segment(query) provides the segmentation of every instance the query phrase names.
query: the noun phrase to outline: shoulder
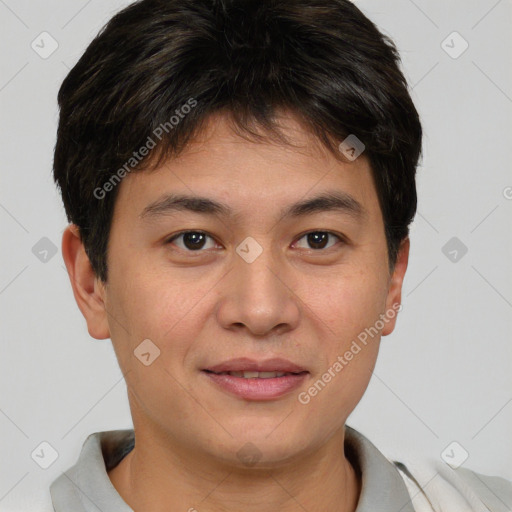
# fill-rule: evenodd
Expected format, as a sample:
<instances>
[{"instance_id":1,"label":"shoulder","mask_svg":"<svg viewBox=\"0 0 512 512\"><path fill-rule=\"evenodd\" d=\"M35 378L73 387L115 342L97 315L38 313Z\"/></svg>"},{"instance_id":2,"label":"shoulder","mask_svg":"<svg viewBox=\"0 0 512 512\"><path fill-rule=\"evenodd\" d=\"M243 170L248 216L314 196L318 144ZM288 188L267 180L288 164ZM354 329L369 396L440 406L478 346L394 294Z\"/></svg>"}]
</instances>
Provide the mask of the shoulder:
<instances>
[{"instance_id":1,"label":"shoulder","mask_svg":"<svg viewBox=\"0 0 512 512\"><path fill-rule=\"evenodd\" d=\"M402 461L393 460L395 465L406 484L415 508L419 512L433 512L448 510L455 512L459 511L484 512L510 512L512 508L512 482L497 476L484 475L470 469L460 467L455 469L442 462L431 459L416 460L411 459Z\"/></svg>"}]
</instances>

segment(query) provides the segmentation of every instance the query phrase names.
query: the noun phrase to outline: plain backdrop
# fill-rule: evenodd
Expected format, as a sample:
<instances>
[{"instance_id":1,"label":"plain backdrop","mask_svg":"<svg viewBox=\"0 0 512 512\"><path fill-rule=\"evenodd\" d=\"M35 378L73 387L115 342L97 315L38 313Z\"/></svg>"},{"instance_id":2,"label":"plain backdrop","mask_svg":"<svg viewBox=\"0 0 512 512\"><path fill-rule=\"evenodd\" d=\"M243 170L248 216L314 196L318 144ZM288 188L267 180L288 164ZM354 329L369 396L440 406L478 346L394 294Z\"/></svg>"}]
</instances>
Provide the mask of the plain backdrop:
<instances>
[{"instance_id":1,"label":"plain backdrop","mask_svg":"<svg viewBox=\"0 0 512 512\"><path fill-rule=\"evenodd\" d=\"M418 174L419 208L411 232L411 259L404 286L403 307L395 332L382 340L380 356L370 387L347 423L363 433L386 454L415 453L437 458L453 441L457 457L468 453L464 466L485 474L512 478L512 342L512 171L512 0L464 0L360 0L356 4L397 44L424 128L424 155ZM0 394L0 510L21 510L23 505L47 493L49 484L76 461L86 436L93 432L132 427L125 388L110 341L91 339L74 300L60 251L61 236L67 220L51 174L58 115L56 96L61 82L104 23L127 2L118 0L49 0L42 2L22 0L0 0L2 58L0 81L1 129L1 172L0 214L1 232L0 301L1 322ZM32 458L45 441L59 454L53 465L44 470Z\"/></svg>"}]
</instances>

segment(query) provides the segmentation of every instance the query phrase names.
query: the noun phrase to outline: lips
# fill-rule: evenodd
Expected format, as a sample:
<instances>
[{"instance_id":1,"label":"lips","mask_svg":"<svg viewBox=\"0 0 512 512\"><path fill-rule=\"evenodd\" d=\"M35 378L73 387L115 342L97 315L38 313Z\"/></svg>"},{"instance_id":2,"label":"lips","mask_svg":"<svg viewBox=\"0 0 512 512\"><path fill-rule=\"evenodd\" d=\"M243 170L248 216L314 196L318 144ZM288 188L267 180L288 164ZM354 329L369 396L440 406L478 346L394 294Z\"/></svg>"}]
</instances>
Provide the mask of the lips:
<instances>
[{"instance_id":1,"label":"lips","mask_svg":"<svg viewBox=\"0 0 512 512\"><path fill-rule=\"evenodd\" d=\"M266 375L272 373L284 374L276 376L282 376L285 374L297 374L308 371L297 364L282 358L275 358L262 361L259 361L248 358L236 358L206 368L203 370L219 374L231 374L234 376L249 378L268 378L275 377L275 375Z\"/></svg>"},{"instance_id":2,"label":"lips","mask_svg":"<svg viewBox=\"0 0 512 512\"><path fill-rule=\"evenodd\" d=\"M229 375L235 377L239 377L248 379L259 378L264 379L280 377L293 374L293 372L284 372L270 371L266 372L248 371L231 371L227 372L211 372L220 375Z\"/></svg>"},{"instance_id":3,"label":"lips","mask_svg":"<svg viewBox=\"0 0 512 512\"><path fill-rule=\"evenodd\" d=\"M202 372L217 389L245 400L259 401L272 400L288 395L302 385L310 373L299 365L288 360L280 358L269 359L264 361L259 361L247 358L237 358L205 368Z\"/></svg>"}]
</instances>

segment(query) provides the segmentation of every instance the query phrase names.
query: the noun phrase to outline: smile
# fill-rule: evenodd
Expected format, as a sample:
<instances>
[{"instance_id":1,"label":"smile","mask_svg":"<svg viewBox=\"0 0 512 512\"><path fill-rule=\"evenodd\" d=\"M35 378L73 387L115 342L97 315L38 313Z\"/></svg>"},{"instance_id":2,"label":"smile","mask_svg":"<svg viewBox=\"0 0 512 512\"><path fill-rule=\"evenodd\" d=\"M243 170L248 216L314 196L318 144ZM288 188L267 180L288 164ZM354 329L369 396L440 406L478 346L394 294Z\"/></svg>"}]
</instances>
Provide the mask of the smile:
<instances>
[{"instance_id":1,"label":"smile","mask_svg":"<svg viewBox=\"0 0 512 512\"><path fill-rule=\"evenodd\" d=\"M309 371L303 371L298 373L275 371L228 371L216 372L209 370L203 370L201 373L207 377L209 383L213 385L215 389L229 396L240 398L249 401L265 401L274 400L290 394L302 385L309 375Z\"/></svg>"}]
</instances>

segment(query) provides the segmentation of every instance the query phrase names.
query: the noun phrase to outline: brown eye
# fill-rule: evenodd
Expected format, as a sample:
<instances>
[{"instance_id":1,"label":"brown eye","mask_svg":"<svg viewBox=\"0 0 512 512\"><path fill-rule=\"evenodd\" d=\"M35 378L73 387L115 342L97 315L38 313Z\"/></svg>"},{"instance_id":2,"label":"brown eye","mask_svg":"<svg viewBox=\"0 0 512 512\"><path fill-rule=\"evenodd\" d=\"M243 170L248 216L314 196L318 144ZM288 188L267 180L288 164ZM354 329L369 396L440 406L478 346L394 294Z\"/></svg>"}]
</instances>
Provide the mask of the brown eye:
<instances>
[{"instance_id":1,"label":"brown eye","mask_svg":"<svg viewBox=\"0 0 512 512\"><path fill-rule=\"evenodd\" d=\"M175 243L179 248L186 251L199 251L205 247L207 239L211 239L214 247L215 245L212 238L204 232L196 231L186 231L173 236L173 237L166 242L169 244L181 239L181 243ZM207 248L213 248L211 247L206 247Z\"/></svg>"},{"instance_id":2,"label":"brown eye","mask_svg":"<svg viewBox=\"0 0 512 512\"><path fill-rule=\"evenodd\" d=\"M336 238L340 241L343 241L340 236L330 232L322 231L315 231L313 232L307 233L300 238L299 240L305 239L309 247L304 247L307 249L319 250L329 248L334 244L327 246L330 236Z\"/></svg>"}]
</instances>

